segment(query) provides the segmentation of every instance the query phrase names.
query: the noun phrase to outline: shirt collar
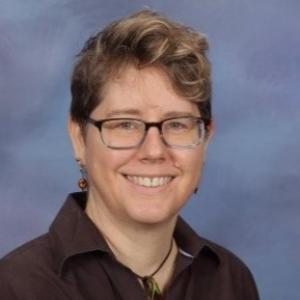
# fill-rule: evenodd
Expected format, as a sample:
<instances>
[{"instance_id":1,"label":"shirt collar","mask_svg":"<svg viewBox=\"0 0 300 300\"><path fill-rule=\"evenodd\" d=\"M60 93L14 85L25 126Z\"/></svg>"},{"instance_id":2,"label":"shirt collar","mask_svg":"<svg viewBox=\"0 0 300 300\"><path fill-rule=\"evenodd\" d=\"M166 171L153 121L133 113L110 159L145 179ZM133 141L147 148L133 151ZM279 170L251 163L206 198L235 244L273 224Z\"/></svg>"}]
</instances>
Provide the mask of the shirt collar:
<instances>
[{"instance_id":1,"label":"shirt collar","mask_svg":"<svg viewBox=\"0 0 300 300\"><path fill-rule=\"evenodd\" d=\"M184 256L188 258L193 259L199 256L203 255L208 257L214 260L217 264L221 264L221 256L219 253L218 246L211 242L199 236L181 217L179 217L176 224L174 235L176 241L179 248L179 252Z\"/></svg>"},{"instance_id":2,"label":"shirt collar","mask_svg":"<svg viewBox=\"0 0 300 300\"><path fill-rule=\"evenodd\" d=\"M60 275L65 263L69 258L79 254L98 251L104 253L112 253L106 242L96 227L84 211L86 204L86 193L82 192L69 194L65 202L49 229L50 243L55 252L54 256L57 260L58 266L58 272Z\"/></svg>"},{"instance_id":3,"label":"shirt collar","mask_svg":"<svg viewBox=\"0 0 300 300\"><path fill-rule=\"evenodd\" d=\"M54 255L57 261L57 270L60 275L65 263L69 258L81 254L96 251L113 255L105 240L97 228L84 211L86 204L86 193L82 192L69 194L65 202L49 229L50 243L55 252ZM203 254L207 255L220 264L220 256L218 255L217 246L210 242L202 238L179 216L175 229L174 237L180 249L181 254L192 259Z\"/></svg>"}]
</instances>

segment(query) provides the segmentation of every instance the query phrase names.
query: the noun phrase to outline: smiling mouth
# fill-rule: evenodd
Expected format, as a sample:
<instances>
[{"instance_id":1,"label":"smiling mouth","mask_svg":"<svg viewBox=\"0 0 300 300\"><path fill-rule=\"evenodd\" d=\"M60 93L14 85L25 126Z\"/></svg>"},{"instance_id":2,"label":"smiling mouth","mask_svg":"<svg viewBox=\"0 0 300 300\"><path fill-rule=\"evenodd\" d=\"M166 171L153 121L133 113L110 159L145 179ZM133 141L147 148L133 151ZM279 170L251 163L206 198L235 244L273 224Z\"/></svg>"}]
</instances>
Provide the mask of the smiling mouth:
<instances>
[{"instance_id":1,"label":"smiling mouth","mask_svg":"<svg viewBox=\"0 0 300 300\"><path fill-rule=\"evenodd\" d=\"M160 176L155 177L139 176L135 176L125 175L126 178L131 182L136 185L146 187L160 187L168 184L174 177L170 176L164 176L158 177Z\"/></svg>"}]
</instances>

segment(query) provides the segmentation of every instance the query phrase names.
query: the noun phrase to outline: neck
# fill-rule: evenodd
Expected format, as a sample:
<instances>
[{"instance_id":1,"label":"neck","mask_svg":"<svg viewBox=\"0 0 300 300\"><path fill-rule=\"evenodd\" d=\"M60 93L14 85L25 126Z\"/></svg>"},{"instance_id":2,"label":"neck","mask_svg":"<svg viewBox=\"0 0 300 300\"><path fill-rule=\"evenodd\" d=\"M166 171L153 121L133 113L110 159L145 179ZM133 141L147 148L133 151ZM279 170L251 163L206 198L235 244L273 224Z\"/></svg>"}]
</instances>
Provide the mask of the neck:
<instances>
[{"instance_id":1,"label":"neck","mask_svg":"<svg viewBox=\"0 0 300 300\"><path fill-rule=\"evenodd\" d=\"M132 270L136 274L142 277L151 275L160 265L170 250L170 245L173 238L173 233L176 221L176 217L167 222L158 225L154 224L149 225L126 222L117 220L106 213L103 207L100 208L96 201L89 199L86 208L86 212L90 218L97 227L104 237L115 256L118 261ZM171 251L166 261L159 271L154 276L159 285L161 291L168 282L172 274L177 252L177 248L174 242Z\"/></svg>"}]
</instances>

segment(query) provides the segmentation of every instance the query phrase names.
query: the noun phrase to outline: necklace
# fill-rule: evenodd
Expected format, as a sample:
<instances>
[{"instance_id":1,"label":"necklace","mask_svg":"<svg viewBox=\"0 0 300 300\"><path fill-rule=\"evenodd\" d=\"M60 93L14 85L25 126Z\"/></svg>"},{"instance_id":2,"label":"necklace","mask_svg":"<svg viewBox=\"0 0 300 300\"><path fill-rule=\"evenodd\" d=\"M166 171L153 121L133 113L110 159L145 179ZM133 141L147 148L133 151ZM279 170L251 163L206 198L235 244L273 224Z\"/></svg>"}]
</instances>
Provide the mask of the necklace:
<instances>
[{"instance_id":1,"label":"necklace","mask_svg":"<svg viewBox=\"0 0 300 300\"><path fill-rule=\"evenodd\" d=\"M171 240L171 243L168 251L166 255L156 270L149 275L145 276L141 276L133 272L137 278L139 278L142 282L149 300L158 300L162 299L161 296L162 294L158 284L154 277L161 269L164 265L169 257L173 248L173 240Z\"/></svg>"}]
</instances>

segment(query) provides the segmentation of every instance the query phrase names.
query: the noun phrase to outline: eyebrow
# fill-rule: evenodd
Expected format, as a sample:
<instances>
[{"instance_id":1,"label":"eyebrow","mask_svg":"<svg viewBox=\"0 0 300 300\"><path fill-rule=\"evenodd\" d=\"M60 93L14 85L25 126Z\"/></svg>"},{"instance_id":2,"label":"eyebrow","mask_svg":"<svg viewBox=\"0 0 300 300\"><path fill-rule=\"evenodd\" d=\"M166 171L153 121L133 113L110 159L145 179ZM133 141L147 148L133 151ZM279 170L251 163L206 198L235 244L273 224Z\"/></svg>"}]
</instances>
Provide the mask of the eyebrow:
<instances>
[{"instance_id":1,"label":"eyebrow","mask_svg":"<svg viewBox=\"0 0 300 300\"><path fill-rule=\"evenodd\" d=\"M127 109L113 110L107 113L106 116L108 118L123 115L132 115L141 117L142 116L142 112L140 110L131 108L133 109ZM189 111L170 111L164 114L163 113L163 118L182 117L199 117L199 115L191 112Z\"/></svg>"},{"instance_id":2,"label":"eyebrow","mask_svg":"<svg viewBox=\"0 0 300 300\"><path fill-rule=\"evenodd\" d=\"M179 117L198 117L198 114L192 113L193 112L181 111L171 111L164 114L165 119L166 118Z\"/></svg>"},{"instance_id":3,"label":"eyebrow","mask_svg":"<svg viewBox=\"0 0 300 300\"><path fill-rule=\"evenodd\" d=\"M141 112L139 110L135 109L121 109L119 110L113 110L107 113L106 116L107 117L111 117L123 115L133 115L140 116L141 114Z\"/></svg>"}]
</instances>

